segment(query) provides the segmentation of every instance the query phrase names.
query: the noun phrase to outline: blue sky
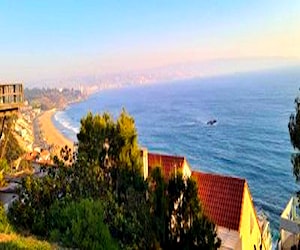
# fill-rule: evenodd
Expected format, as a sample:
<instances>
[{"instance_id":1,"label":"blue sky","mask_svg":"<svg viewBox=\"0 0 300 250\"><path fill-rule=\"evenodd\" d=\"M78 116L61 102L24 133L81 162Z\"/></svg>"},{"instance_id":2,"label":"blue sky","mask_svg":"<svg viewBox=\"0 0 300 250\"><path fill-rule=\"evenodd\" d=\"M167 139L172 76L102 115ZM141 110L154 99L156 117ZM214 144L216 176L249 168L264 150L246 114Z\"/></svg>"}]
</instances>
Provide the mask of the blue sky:
<instances>
[{"instance_id":1,"label":"blue sky","mask_svg":"<svg viewBox=\"0 0 300 250\"><path fill-rule=\"evenodd\" d=\"M69 1L20 1L16 0L4 1L0 0L0 46L1 50L0 71L0 80L27 80L87 74L98 74L154 67L176 63L193 62L215 59L276 57L297 60L300 56L300 1L281 0L265 1L254 0L250 1L178 1L174 0L148 1L81 1L77 0Z\"/></svg>"}]
</instances>

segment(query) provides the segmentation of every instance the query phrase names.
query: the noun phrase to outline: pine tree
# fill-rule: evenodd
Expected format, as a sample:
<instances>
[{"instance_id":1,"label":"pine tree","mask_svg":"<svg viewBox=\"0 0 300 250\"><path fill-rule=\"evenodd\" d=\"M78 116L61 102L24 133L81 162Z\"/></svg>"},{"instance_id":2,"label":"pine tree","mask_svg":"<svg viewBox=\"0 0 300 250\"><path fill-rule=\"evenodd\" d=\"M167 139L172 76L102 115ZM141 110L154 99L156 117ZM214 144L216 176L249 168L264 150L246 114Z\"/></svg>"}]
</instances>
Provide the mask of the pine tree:
<instances>
[{"instance_id":1,"label":"pine tree","mask_svg":"<svg viewBox=\"0 0 300 250\"><path fill-rule=\"evenodd\" d=\"M215 225L204 215L197 193L197 184L192 178L184 179L180 173L175 175L169 180L168 187L169 206L168 217L168 248L181 249L209 249L211 250L219 248L221 243L220 239L217 237Z\"/></svg>"}]
</instances>

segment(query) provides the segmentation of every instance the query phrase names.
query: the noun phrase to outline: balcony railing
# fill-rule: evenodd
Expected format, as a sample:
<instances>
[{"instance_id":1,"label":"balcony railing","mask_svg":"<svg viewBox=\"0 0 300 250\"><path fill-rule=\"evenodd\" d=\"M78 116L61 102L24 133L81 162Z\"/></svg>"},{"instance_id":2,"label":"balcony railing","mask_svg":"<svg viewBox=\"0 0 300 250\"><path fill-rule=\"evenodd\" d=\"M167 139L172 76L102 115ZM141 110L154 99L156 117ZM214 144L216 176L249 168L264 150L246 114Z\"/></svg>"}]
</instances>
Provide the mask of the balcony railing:
<instances>
[{"instance_id":1,"label":"balcony railing","mask_svg":"<svg viewBox=\"0 0 300 250\"><path fill-rule=\"evenodd\" d=\"M0 84L0 116L4 114L8 114L17 111L21 105L22 105L24 100L24 96L23 85L19 83L17 84Z\"/></svg>"},{"instance_id":2,"label":"balcony railing","mask_svg":"<svg viewBox=\"0 0 300 250\"><path fill-rule=\"evenodd\" d=\"M291 247L298 246L299 242L300 228L300 215L298 211L299 207L299 201L298 197L292 197L284 210L281 215L280 220L280 234L281 238L279 244L278 249L291 249Z\"/></svg>"}]
</instances>

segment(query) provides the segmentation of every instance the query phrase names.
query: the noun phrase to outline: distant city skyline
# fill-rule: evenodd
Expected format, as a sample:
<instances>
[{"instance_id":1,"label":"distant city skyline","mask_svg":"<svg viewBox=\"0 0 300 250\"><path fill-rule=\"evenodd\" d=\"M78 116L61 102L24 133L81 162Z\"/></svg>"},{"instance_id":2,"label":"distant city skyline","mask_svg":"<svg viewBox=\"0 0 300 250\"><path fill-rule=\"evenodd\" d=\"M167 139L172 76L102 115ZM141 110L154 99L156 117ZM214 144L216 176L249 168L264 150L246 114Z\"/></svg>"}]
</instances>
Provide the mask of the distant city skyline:
<instances>
[{"instance_id":1,"label":"distant city skyline","mask_svg":"<svg viewBox=\"0 0 300 250\"><path fill-rule=\"evenodd\" d=\"M300 1L295 0L277 1L252 1L247 3L243 1L94 1L10 1L0 0L0 45L1 49L0 72L0 81L39 81L45 79L56 79L80 76L99 75L155 68L170 65L200 63L222 60L223 62L236 60L236 65L226 66L221 63L218 69L213 68L211 73L223 72L225 67L227 71L237 71L241 69L257 70L261 67L295 65L300 62ZM243 65L238 65L239 60L250 60Z\"/></svg>"}]
</instances>

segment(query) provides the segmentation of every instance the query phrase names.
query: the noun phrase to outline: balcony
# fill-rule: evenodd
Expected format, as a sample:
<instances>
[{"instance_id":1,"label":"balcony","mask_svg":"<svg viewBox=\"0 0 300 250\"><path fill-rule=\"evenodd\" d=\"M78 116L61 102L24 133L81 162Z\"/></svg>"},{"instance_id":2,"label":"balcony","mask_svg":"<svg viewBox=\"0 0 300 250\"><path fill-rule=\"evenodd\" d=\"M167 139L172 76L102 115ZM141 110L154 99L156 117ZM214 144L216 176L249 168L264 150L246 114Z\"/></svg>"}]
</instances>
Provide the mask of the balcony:
<instances>
[{"instance_id":1,"label":"balcony","mask_svg":"<svg viewBox=\"0 0 300 250\"><path fill-rule=\"evenodd\" d=\"M0 84L0 117L13 114L17 112L19 108L22 104L24 100L24 98L23 85L18 83L19 84Z\"/></svg>"},{"instance_id":2,"label":"balcony","mask_svg":"<svg viewBox=\"0 0 300 250\"><path fill-rule=\"evenodd\" d=\"M278 248L279 250L294 249L300 249L299 246L300 246L299 242L300 230L300 218L299 201L298 197L292 197L281 215L280 220L280 240L278 244Z\"/></svg>"}]
</instances>

